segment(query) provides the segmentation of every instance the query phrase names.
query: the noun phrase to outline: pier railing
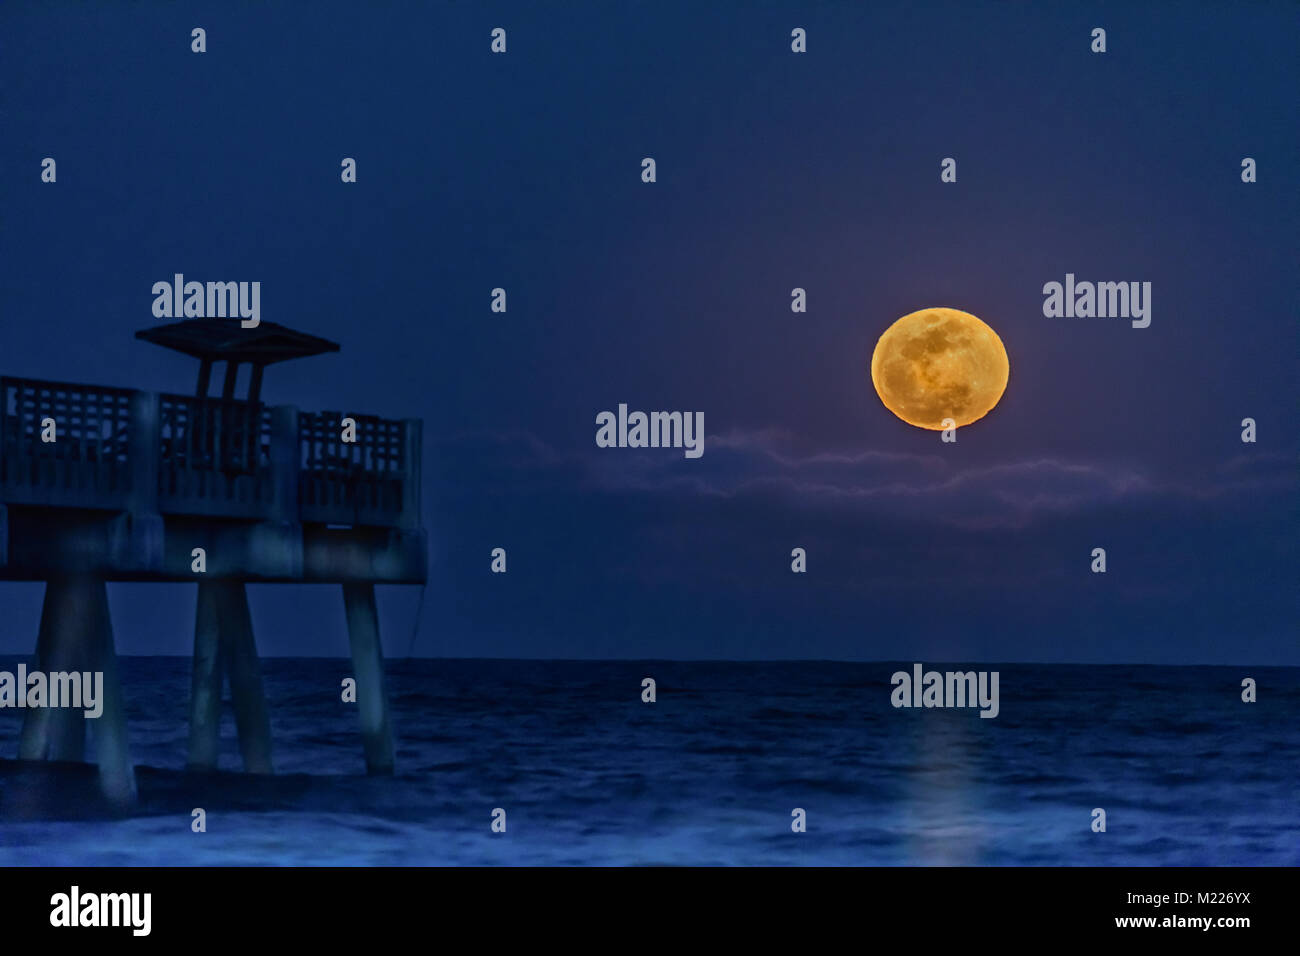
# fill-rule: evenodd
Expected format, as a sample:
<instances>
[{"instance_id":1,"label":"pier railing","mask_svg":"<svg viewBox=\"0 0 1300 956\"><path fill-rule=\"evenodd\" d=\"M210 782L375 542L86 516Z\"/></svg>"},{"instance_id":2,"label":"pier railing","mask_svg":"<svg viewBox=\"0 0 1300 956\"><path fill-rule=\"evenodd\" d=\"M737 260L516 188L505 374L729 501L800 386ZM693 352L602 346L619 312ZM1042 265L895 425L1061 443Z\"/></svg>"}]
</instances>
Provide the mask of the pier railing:
<instances>
[{"instance_id":1,"label":"pier railing","mask_svg":"<svg viewBox=\"0 0 1300 956\"><path fill-rule=\"evenodd\" d=\"M301 412L287 405L272 409L259 403L4 377L0 379L0 498L6 504L110 510L156 511L165 514L397 527L419 526L420 422L338 412ZM344 418L352 419L355 441L343 441Z\"/></svg>"},{"instance_id":2,"label":"pier railing","mask_svg":"<svg viewBox=\"0 0 1300 956\"><path fill-rule=\"evenodd\" d=\"M273 498L270 459L270 413L263 405L237 401L165 394L160 396L158 473L159 510L163 513L207 514L255 518L270 510Z\"/></svg>"},{"instance_id":3,"label":"pier railing","mask_svg":"<svg viewBox=\"0 0 1300 956\"><path fill-rule=\"evenodd\" d=\"M323 412L299 414L299 439L302 451L300 486L300 508L305 520L365 524L386 524L382 516L400 513L411 504L404 499L415 490L406 477L413 469L418 471L419 453L419 434L401 421L387 420L373 416L351 415L356 442L341 441L343 413Z\"/></svg>"},{"instance_id":4,"label":"pier railing","mask_svg":"<svg viewBox=\"0 0 1300 956\"><path fill-rule=\"evenodd\" d=\"M4 443L3 468L6 489L11 487L25 500L34 504L54 503L65 498L101 494L112 495L125 493L129 485L127 440L130 390L52 382L4 379L4 399L0 431Z\"/></svg>"}]
</instances>

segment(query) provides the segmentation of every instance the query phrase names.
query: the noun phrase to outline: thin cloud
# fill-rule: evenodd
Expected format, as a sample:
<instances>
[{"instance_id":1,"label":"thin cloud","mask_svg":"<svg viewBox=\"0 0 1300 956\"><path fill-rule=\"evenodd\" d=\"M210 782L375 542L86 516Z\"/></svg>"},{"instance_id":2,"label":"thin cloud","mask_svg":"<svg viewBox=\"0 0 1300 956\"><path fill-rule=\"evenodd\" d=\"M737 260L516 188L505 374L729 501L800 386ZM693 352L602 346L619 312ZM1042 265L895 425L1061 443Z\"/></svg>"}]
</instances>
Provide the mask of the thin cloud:
<instances>
[{"instance_id":1,"label":"thin cloud","mask_svg":"<svg viewBox=\"0 0 1300 956\"><path fill-rule=\"evenodd\" d=\"M436 453L474 466L464 476L481 475L483 463L492 466L494 487L624 495L650 495L723 500L766 500L790 507L849 512L948 524L974 530L1024 527L1042 516L1078 513L1093 509L1152 498L1201 500L1262 489L1284 489L1296 484L1297 476L1280 455L1242 456L1229 460L1203 483L1153 475L1122 464L1037 457L983 466L954 464L940 455L863 449L801 449L789 433L780 429L740 430L705 437L705 456L690 461L668 449L602 449L566 454L527 433L474 433L447 440Z\"/></svg>"}]
</instances>

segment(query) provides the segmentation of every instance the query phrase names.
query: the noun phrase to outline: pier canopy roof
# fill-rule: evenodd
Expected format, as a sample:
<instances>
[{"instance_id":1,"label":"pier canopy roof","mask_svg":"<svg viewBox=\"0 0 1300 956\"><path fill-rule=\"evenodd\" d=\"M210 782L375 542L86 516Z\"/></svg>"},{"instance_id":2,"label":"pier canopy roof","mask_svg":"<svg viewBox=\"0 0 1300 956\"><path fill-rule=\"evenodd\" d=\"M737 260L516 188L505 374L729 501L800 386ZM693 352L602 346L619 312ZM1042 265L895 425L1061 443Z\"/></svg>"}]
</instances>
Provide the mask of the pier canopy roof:
<instances>
[{"instance_id":1,"label":"pier canopy roof","mask_svg":"<svg viewBox=\"0 0 1300 956\"><path fill-rule=\"evenodd\" d=\"M185 320L137 331L136 338L178 351L207 362L224 361L234 364L249 363L262 366L281 361L337 351L341 348L337 343L268 321L262 321L254 328L243 328L239 318L207 318Z\"/></svg>"},{"instance_id":2,"label":"pier canopy roof","mask_svg":"<svg viewBox=\"0 0 1300 956\"><path fill-rule=\"evenodd\" d=\"M207 396L213 362L225 361L226 371L222 391L223 399L233 399L239 365L247 363L253 367L246 401L259 401L264 366L278 362L340 350L337 343L271 322L261 321L253 328L244 328L240 318L204 318L185 320L138 331L135 337L200 359L196 395Z\"/></svg>"}]
</instances>

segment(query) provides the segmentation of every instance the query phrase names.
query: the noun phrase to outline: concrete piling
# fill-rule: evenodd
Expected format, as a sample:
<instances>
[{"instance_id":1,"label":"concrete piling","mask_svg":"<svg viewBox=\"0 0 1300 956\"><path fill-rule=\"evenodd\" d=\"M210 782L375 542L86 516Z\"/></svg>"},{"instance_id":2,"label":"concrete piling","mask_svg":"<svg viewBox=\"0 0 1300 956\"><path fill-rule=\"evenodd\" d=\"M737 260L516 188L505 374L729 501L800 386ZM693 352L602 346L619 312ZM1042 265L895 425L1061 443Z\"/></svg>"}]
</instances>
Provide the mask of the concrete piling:
<instances>
[{"instance_id":1,"label":"concrete piling","mask_svg":"<svg viewBox=\"0 0 1300 956\"><path fill-rule=\"evenodd\" d=\"M270 718L264 692L245 586L242 581L224 580L207 585L218 588L217 603L220 625L219 647L222 667L229 679L241 754L246 772L272 774Z\"/></svg>"},{"instance_id":2,"label":"concrete piling","mask_svg":"<svg viewBox=\"0 0 1300 956\"><path fill-rule=\"evenodd\" d=\"M220 625L219 606L219 590L213 583L199 582L198 587L193 664L191 687L189 749L187 765L190 769L201 771L214 771L218 766L221 696L224 675L219 650Z\"/></svg>"},{"instance_id":3,"label":"concrete piling","mask_svg":"<svg viewBox=\"0 0 1300 956\"><path fill-rule=\"evenodd\" d=\"M201 771L215 770L218 762L222 677L229 678L240 749L246 772L262 774L273 774L270 721L244 583L231 578L199 582L196 611L195 646L191 685L190 728L188 768Z\"/></svg>"},{"instance_id":4,"label":"concrete piling","mask_svg":"<svg viewBox=\"0 0 1300 956\"><path fill-rule=\"evenodd\" d=\"M101 715L92 722L101 791L108 800L121 808L134 804L137 792L133 766L131 762L124 696L121 684L105 581L96 578L90 585L92 592L89 596L92 605L94 669L103 672Z\"/></svg>"},{"instance_id":5,"label":"concrete piling","mask_svg":"<svg viewBox=\"0 0 1300 956\"><path fill-rule=\"evenodd\" d=\"M357 699L367 770L370 774L391 774L394 770L394 755L392 731L384 682L382 651L380 641L374 585L366 583L343 583L343 593L356 683Z\"/></svg>"},{"instance_id":6,"label":"concrete piling","mask_svg":"<svg viewBox=\"0 0 1300 956\"><path fill-rule=\"evenodd\" d=\"M130 755L124 703L104 579L91 576L73 575L53 578L46 585L36 656L36 668L47 675L57 672L102 672L102 710L99 717L88 721L83 709L46 707L29 709L25 714L19 752L21 759L83 761L88 722L93 728L101 790L113 804L126 807L135 801L136 787Z\"/></svg>"},{"instance_id":7,"label":"concrete piling","mask_svg":"<svg viewBox=\"0 0 1300 956\"><path fill-rule=\"evenodd\" d=\"M33 668L46 673L86 669L92 658L92 629L90 592L84 583L69 577L57 577L46 583ZM25 710L19 750L20 759L72 761L83 761L86 732L84 713L71 708L45 708Z\"/></svg>"}]
</instances>

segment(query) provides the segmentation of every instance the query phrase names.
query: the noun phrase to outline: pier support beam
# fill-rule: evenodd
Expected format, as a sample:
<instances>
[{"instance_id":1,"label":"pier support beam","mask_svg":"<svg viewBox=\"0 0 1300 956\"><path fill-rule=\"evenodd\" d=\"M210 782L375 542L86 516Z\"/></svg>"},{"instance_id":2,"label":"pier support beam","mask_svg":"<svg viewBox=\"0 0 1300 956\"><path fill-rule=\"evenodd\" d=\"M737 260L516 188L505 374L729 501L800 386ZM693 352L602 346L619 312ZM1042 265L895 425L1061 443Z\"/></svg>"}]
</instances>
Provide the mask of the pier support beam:
<instances>
[{"instance_id":1,"label":"pier support beam","mask_svg":"<svg viewBox=\"0 0 1300 956\"><path fill-rule=\"evenodd\" d=\"M92 616L94 612L89 592L83 587L77 588L71 578L55 578L46 583L33 669L46 673L79 670L91 661L93 652ZM84 713L70 709L41 708L25 710L18 757L26 760L84 761L86 731Z\"/></svg>"},{"instance_id":2,"label":"pier support beam","mask_svg":"<svg viewBox=\"0 0 1300 956\"><path fill-rule=\"evenodd\" d=\"M92 722L101 790L110 801L119 806L127 806L134 803L137 793L133 767L130 758L124 694L122 690L105 583L102 579L96 581L94 599L97 606L95 634L96 638L95 669L103 672L103 708L101 716Z\"/></svg>"},{"instance_id":3,"label":"pier support beam","mask_svg":"<svg viewBox=\"0 0 1300 956\"><path fill-rule=\"evenodd\" d=\"M36 668L48 675L52 672L102 672L102 714L92 721L101 789L112 803L125 807L135 801L136 787L129 751L129 739L105 583L102 579L85 576L65 576L51 579L46 586L36 653ZM87 720L82 709L45 707L26 711L18 752L22 760L84 760Z\"/></svg>"},{"instance_id":4,"label":"pier support beam","mask_svg":"<svg viewBox=\"0 0 1300 956\"><path fill-rule=\"evenodd\" d=\"M246 772L272 774L270 718L263 687L245 585L238 581L222 581L223 590L221 600L222 627L220 646L223 667L229 678L241 752Z\"/></svg>"},{"instance_id":5,"label":"pier support beam","mask_svg":"<svg viewBox=\"0 0 1300 956\"><path fill-rule=\"evenodd\" d=\"M219 745L220 703L223 674L229 677L241 753L246 772L272 774L270 718L263 687L245 587L239 580L216 579L199 583L196 618L194 666L192 677L191 717L189 767L208 771L216 768Z\"/></svg>"},{"instance_id":6,"label":"pier support beam","mask_svg":"<svg viewBox=\"0 0 1300 956\"><path fill-rule=\"evenodd\" d=\"M218 769L221 695L224 676L219 649L220 622L218 590L213 584L199 583L198 588L190 708L190 725L188 767L195 770L212 771Z\"/></svg>"},{"instance_id":7,"label":"pier support beam","mask_svg":"<svg viewBox=\"0 0 1300 956\"><path fill-rule=\"evenodd\" d=\"M391 774L394 770L394 749L387 697L384 685L382 650L380 641L374 585L370 583L344 583L342 587L356 683L357 699L367 770L370 774Z\"/></svg>"}]
</instances>

